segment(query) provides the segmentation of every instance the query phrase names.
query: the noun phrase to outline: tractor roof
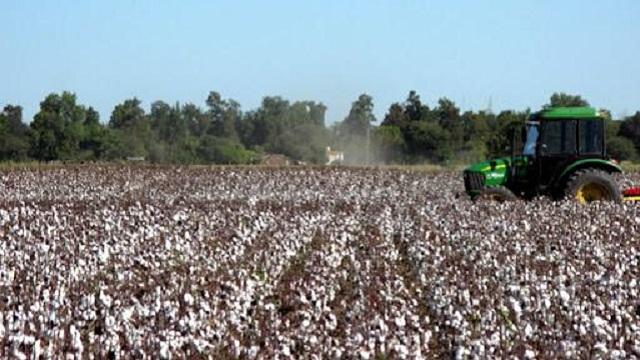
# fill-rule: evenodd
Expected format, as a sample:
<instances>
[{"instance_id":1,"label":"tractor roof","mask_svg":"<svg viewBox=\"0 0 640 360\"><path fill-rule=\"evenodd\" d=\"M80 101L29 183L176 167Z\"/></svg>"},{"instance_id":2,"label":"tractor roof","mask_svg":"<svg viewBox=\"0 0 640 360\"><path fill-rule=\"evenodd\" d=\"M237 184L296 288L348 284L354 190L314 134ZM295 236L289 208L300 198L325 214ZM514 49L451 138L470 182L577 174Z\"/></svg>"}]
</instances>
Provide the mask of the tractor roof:
<instances>
[{"instance_id":1,"label":"tractor roof","mask_svg":"<svg viewBox=\"0 0 640 360\"><path fill-rule=\"evenodd\" d=\"M553 107L541 111L539 114L540 117L546 119L599 119L603 118L602 112L593 107Z\"/></svg>"}]
</instances>

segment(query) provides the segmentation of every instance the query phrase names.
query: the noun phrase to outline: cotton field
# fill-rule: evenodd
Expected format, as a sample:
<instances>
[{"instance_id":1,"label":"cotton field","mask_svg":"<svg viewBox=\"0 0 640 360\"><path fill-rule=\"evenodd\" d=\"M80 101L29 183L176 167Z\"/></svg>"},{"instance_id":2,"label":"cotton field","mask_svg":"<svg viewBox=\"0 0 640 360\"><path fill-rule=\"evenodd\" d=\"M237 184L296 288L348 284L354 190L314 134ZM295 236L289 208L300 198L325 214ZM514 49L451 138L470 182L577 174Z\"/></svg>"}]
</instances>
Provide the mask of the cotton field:
<instances>
[{"instance_id":1,"label":"cotton field","mask_svg":"<svg viewBox=\"0 0 640 360\"><path fill-rule=\"evenodd\" d=\"M578 358L626 359L640 357L640 205L554 203L542 198L533 202L475 203L455 195L464 190L459 172L432 173L395 170L339 168L222 168L79 166L62 168L2 171L0 180L0 358L35 359L151 359L236 358L293 359L348 358L352 359L517 358L521 359ZM630 174L619 180L623 183L640 180L640 175Z\"/></svg>"}]
</instances>

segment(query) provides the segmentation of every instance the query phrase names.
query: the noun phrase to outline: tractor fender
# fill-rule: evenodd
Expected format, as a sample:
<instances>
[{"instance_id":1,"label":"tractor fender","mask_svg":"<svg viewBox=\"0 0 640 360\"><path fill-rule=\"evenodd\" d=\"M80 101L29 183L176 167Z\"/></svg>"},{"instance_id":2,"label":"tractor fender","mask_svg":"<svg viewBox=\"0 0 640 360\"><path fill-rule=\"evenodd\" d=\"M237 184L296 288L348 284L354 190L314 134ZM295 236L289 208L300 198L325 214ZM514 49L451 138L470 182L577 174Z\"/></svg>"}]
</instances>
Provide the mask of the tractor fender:
<instances>
[{"instance_id":1,"label":"tractor fender","mask_svg":"<svg viewBox=\"0 0 640 360\"><path fill-rule=\"evenodd\" d=\"M564 186L564 185L569 177L570 176L577 171L582 169L589 168L599 169L611 174L612 173L619 173L623 171L620 166L607 160L599 159L583 159L575 162L568 166L560 175L558 179L555 183L557 188Z\"/></svg>"}]
</instances>

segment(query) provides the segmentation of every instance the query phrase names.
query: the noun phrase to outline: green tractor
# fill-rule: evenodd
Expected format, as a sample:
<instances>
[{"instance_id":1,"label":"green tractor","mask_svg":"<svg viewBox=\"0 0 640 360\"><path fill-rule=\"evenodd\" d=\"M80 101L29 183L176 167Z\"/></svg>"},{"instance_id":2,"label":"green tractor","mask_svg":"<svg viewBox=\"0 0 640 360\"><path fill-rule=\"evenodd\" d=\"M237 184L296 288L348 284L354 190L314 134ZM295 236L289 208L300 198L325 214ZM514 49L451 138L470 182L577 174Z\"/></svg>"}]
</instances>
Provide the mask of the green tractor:
<instances>
[{"instance_id":1,"label":"green tractor","mask_svg":"<svg viewBox=\"0 0 640 360\"><path fill-rule=\"evenodd\" d=\"M494 159L470 166L464 170L464 180L466 192L472 199L488 199L500 201L514 200L518 198L529 199L542 195L557 199L569 198L584 203L603 200L618 202L624 200L621 192L612 174L621 172L620 166L607 155L605 143L605 117L603 113L591 107L558 107L546 109L531 115L522 127L513 133L510 157Z\"/></svg>"}]
</instances>

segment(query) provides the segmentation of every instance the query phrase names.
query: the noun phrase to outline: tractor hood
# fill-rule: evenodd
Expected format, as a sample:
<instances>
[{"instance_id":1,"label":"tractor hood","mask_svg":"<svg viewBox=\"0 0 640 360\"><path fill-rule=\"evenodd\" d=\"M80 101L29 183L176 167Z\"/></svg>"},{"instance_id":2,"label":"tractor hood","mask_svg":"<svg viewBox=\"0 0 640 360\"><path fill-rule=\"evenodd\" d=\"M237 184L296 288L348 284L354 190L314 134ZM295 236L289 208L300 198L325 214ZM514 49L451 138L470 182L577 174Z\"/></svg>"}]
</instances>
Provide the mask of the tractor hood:
<instances>
[{"instance_id":1,"label":"tractor hood","mask_svg":"<svg viewBox=\"0 0 640 360\"><path fill-rule=\"evenodd\" d=\"M483 186L494 186L506 184L508 171L512 163L512 159L507 157L503 158L499 158L490 160L472 165L465 169L464 173L471 173L482 174L484 178Z\"/></svg>"},{"instance_id":2,"label":"tractor hood","mask_svg":"<svg viewBox=\"0 0 640 360\"><path fill-rule=\"evenodd\" d=\"M473 196L478 194L482 188L494 186L506 186L512 175L511 170L513 166L521 169L521 173L525 173L527 168L530 163L530 156L517 156L513 158L507 157L494 159L472 165L464 170L464 175L465 187L467 194Z\"/></svg>"}]
</instances>

